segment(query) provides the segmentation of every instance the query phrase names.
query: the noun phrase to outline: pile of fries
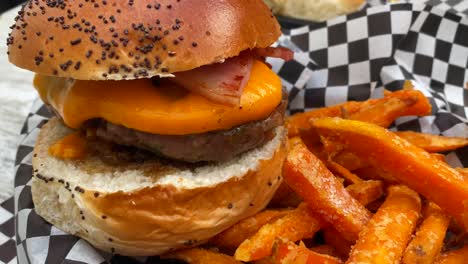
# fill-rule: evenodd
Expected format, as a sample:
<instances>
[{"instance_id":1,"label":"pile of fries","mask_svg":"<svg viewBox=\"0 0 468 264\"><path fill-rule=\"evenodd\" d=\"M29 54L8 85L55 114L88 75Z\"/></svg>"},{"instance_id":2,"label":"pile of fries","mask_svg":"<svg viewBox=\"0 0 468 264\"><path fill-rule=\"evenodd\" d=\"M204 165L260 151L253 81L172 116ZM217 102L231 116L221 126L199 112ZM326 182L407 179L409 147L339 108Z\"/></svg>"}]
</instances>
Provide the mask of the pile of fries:
<instances>
[{"instance_id":1,"label":"pile of fries","mask_svg":"<svg viewBox=\"0 0 468 264\"><path fill-rule=\"evenodd\" d=\"M238 223L214 238L202 248L186 249L164 257L181 259L190 263L238 263L247 262L259 264L320 263L468 263L468 168L451 168L440 153L467 146L468 138L451 138L412 132L393 132L387 129L400 116L422 116L431 114L431 104L420 91L408 88L395 92L386 92L385 97L361 102L350 102L295 115L286 120L289 131L289 153L284 164L283 173L284 182L267 209Z\"/></svg>"}]
</instances>

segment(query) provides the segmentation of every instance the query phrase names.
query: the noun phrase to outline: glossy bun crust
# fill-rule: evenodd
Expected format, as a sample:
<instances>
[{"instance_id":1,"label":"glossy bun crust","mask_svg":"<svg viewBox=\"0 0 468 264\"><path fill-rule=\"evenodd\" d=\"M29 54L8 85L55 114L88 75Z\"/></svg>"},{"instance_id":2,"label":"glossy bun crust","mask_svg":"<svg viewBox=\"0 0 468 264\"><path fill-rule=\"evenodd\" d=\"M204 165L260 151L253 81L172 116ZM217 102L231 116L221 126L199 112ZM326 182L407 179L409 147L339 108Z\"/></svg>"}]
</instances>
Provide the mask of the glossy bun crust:
<instances>
[{"instance_id":1,"label":"glossy bun crust","mask_svg":"<svg viewBox=\"0 0 468 264\"><path fill-rule=\"evenodd\" d=\"M9 58L11 62L18 66L41 74L85 80L112 80L145 78L188 70L221 61L226 58L237 56L242 50L269 47L281 34L278 23L262 0L161 0L157 1L151 0L32 0L27 3L19 14L8 41Z\"/></svg>"}]
</instances>

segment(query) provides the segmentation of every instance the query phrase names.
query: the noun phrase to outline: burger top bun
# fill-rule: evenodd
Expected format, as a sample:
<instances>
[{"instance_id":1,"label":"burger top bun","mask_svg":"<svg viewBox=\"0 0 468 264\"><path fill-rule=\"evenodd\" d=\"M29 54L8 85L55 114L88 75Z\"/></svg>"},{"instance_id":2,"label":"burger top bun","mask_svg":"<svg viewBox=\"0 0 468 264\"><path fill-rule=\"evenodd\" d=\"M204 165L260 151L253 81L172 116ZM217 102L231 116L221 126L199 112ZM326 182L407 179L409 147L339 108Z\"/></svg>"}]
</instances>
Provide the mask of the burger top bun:
<instances>
[{"instance_id":1,"label":"burger top bun","mask_svg":"<svg viewBox=\"0 0 468 264\"><path fill-rule=\"evenodd\" d=\"M199 0L195 1L183 0L80 0L76 1L62 0L31 0L24 7L18 16L7 41L10 61L17 66L45 75L85 80L113 80L147 78L154 76L163 76L222 61L227 58L236 56L243 50L268 47L280 36L280 27L263 0Z\"/></svg>"}]
</instances>

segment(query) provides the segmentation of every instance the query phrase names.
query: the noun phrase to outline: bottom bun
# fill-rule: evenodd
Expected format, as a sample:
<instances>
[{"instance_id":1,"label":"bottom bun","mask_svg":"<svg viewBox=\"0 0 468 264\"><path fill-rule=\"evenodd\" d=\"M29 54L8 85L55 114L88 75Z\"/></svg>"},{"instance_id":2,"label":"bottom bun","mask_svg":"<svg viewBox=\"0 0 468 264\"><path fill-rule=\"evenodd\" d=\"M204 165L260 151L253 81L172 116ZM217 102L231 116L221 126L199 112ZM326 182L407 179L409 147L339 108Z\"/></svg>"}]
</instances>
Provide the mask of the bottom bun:
<instances>
[{"instance_id":1,"label":"bottom bun","mask_svg":"<svg viewBox=\"0 0 468 264\"><path fill-rule=\"evenodd\" d=\"M58 119L52 119L42 129L37 140L33 157L34 176L32 182L32 193L35 209L40 216L62 230L83 238L99 249L118 254L133 256L145 256L162 254L170 251L203 243L209 239L237 222L258 212L265 207L282 181L281 176L282 165L286 154L285 130L282 126L276 129L276 136L269 142L261 147L243 154L228 162L209 165L183 165L155 159L121 164L108 164L100 156L94 154L81 161L66 161L54 158L48 154L48 148L55 142L71 132Z\"/></svg>"}]
</instances>

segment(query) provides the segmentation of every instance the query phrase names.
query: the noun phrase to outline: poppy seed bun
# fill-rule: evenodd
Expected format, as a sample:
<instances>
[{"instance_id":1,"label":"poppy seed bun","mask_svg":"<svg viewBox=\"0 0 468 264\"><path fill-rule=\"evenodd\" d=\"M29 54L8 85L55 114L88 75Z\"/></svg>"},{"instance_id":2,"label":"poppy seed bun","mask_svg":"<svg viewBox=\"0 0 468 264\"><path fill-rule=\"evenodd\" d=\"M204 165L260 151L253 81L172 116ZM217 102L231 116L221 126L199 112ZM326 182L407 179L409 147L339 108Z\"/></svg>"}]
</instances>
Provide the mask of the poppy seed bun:
<instances>
[{"instance_id":1,"label":"poppy seed bun","mask_svg":"<svg viewBox=\"0 0 468 264\"><path fill-rule=\"evenodd\" d=\"M283 127L276 128L276 137L263 146L239 156L228 162L187 169L173 164L166 164L153 160L133 166L122 164L115 166L106 164L96 157L89 157L81 161L65 161L54 158L48 154L48 147L72 131L55 118L51 120L42 128L37 140L33 157L34 176L32 182L32 195L36 212L49 222L66 232L82 237L96 247L106 251L124 255L141 256L157 255L176 249L200 244L244 218L251 216L264 208L280 184L282 163L286 154L285 131Z\"/></svg>"},{"instance_id":2,"label":"poppy seed bun","mask_svg":"<svg viewBox=\"0 0 468 264\"><path fill-rule=\"evenodd\" d=\"M108 0L104 1L35 0L29 1L19 15L8 40L9 59L13 64L40 74L84 80L113 80L147 78L158 75L163 76L222 61L227 58L236 56L243 50L268 47L277 40L281 33L279 25L269 9L262 0L199 0L195 1L153 0Z\"/></svg>"}]
</instances>

